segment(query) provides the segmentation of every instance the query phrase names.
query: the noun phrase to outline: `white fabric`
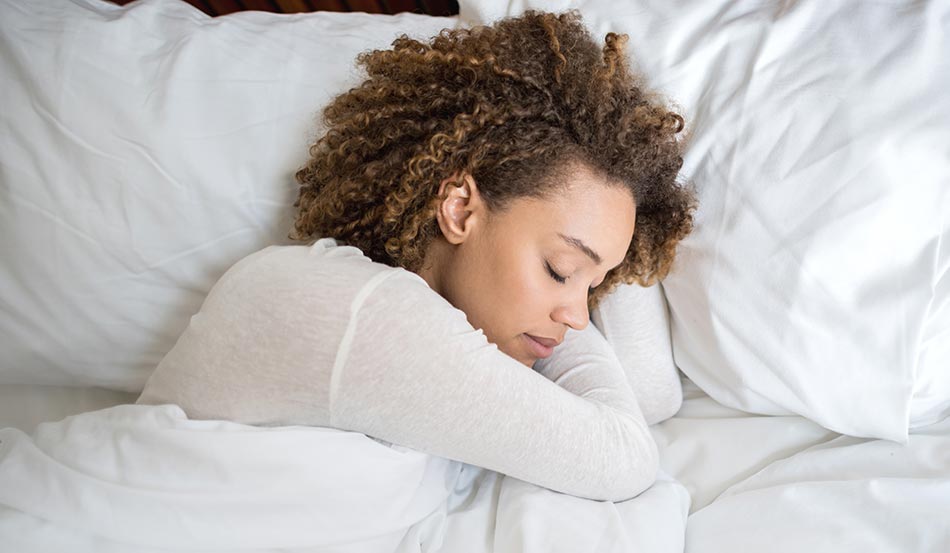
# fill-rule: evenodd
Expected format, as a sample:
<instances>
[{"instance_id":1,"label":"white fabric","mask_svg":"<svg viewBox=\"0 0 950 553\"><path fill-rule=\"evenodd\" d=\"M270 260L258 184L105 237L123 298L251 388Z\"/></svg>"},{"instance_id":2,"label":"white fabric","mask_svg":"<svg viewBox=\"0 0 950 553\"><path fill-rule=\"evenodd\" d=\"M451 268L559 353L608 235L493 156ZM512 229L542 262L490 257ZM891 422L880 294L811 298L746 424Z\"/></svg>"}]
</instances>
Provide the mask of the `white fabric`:
<instances>
[{"instance_id":1,"label":"white fabric","mask_svg":"<svg viewBox=\"0 0 950 553\"><path fill-rule=\"evenodd\" d=\"M869 440L840 436L770 464L757 473L726 490L709 506L692 514L688 521L686 550L707 553L731 553L737 551L767 551L777 553L824 551L839 553L863 553L869 551L884 553L930 553L950 550L950 418L940 423L913 430L906 445L883 440Z\"/></svg>"},{"instance_id":2,"label":"white fabric","mask_svg":"<svg viewBox=\"0 0 950 553\"><path fill-rule=\"evenodd\" d=\"M323 428L291 427L269 430L221 421L191 421L175 406L122 405L40 425L32 439L18 430L0 430L0 503L7 507L0 530L8 547L16 538L12 526L25 518L12 516L11 510L23 511L50 523L51 536L20 534L25 544L12 550L27 551L30 541L57 538L56 525L127 544L189 549L323 546L376 536L375 546L393 550L407 527L425 518L448 498L460 464L395 447L384 447L358 434Z\"/></svg>"},{"instance_id":3,"label":"white fabric","mask_svg":"<svg viewBox=\"0 0 950 553\"><path fill-rule=\"evenodd\" d=\"M686 107L687 121L696 128L684 173L705 189L696 235L685 243L674 274L662 284L669 302L676 362L727 408L689 383L678 415L652 428L665 475L639 497L620 503L597 502L562 494L463 464L454 485L446 482L457 464L329 428L255 427L217 421L188 421L176 407L125 406L43 426L36 442L13 430L0 431L0 541L14 551L155 551L148 537L188 540L185 550L213 536L236 549L327 539L310 531L329 519L352 533L351 551L434 551L441 539L446 551L681 551L685 510L691 507L686 553L748 550L929 552L950 550L946 523L950 438L945 417L950 395L950 283L946 218L934 221L929 207L946 215L946 196L928 194L939 179L946 183L947 140L946 3L729 3L724 0L624 3L589 0L580 5L596 32L630 31L632 50L652 81ZM282 17L251 13L210 20L181 2L142 1L122 9L105 2L0 2L0 254L0 352L0 380L104 385L136 391L188 322L215 280L235 261L284 235L293 187L290 174L303 159L318 104L344 87L354 53L419 24L425 37L443 26L428 17L323 14ZM755 416L735 410L780 404L834 428L892 435L901 402L913 428L905 446L839 436L797 415ZM773 355L779 328L788 323L794 339L805 322L840 339L819 373L785 370L812 358L827 341L799 341ZM460 6L470 21L534 7L558 10L565 2L471 2ZM837 192L803 228L779 227L772 258L754 259L769 236L746 231L773 220L795 224L831 192ZM840 361L868 344L884 353L846 383ZM874 256L894 269L888 274L861 249L843 250L862 231L874 240ZM851 308L811 316L818 288ZM388 499L406 504L413 489L422 501L403 519L384 509ZM864 211L847 207L858 189L844 181L857 173L867 184ZM880 381L879 393L907 394L912 374L912 397L874 405L867 386ZM218 485L219 495L189 493L195 482ZM836 254L850 271L820 272ZM735 347L767 356L735 363ZM452 493L426 517L423 507L448 489ZM917 190L923 199L911 216L905 195ZM245 510L230 502L235 491L254 506ZM905 363L885 366L903 347ZM900 294L888 294L887 277L900 285ZM741 345L722 343L732 335L748 339ZM2 393L27 401L16 386ZM808 246L801 265L788 260ZM762 374L781 378L763 387ZM828 239L835 219L844 227ZM359 517L339 508L355 504Z\"/></svg>"},{"instance_id":4,"label":"white fabric","mask_svg":"<svg viewBox=\"0 0 950 553\"><path fill-rule=\"evenodd\" d=\"M661 467L685 486L691 497L690 514L701 510L712 504L729 488L744 481L774 463L793 456L809 447L826 442L841 435L800 416L767 416L755 415L723 406L707 395L688 379L684 378L684 401L682 409L672 418L651 428L660 451Z\"/></svg>"},{"instance_id":5,"label":"white fabric","mask_svg":"<svg viewBox=\"0 0 950 553\"><path fill-rule=\"evenodd\" d=\"M0 428L14 427L28 433L32 432L39 423L57 421L71 415L125 403L134 403L138 394L100 388L41 385L0 384Z\"/></svg>"},{"instance_id":6,"label":"white fabric","mask_svg":"<svg viewBox=\"0 0 950 553\"><path fill-rule=\"evenodd\" d=\"M238 259L269 244L287 243L297 186L292 175L307 159L307 147L318 132L317 114L329 98L358 83L353 57L363 50L388 47L401 32L424 39L457 24L457 18L404 13L395 16L329 12L291 15L245 12L212 19L181 0L145 0L123 7L97 0L0 0L0 259L0 383L94 386L137 392L186 325L217 278Z\"/></svg>"},{"instance_id":7,"label":"white fabric","mask_svg":"<svg viewBox=\"0 0 950 553\"><path fill-rule=\"evenodd\" d=\"M354 80L353 57L359 50L384 46L399 32L424 37L457 23L455 18L322 13L284 17L260 13L242 13L212 20L182 2L145 1L125 8L95 1L62 2L46 1L8 6L1 21L0 70L8 109L0 113L0 250L7 261L0 269L0 299L8 308L0 323L0 383L91 385L136 392L179 335L217 277L240 257L271 243L284 243L295 189L290 173L303 161L318 107ZM607 299L618 322L607 332L637 390L641 377L653 378L644 413L650 425L673 415L680 402L677 378L671 364L668 320L654 300L644 304L645 311L624 309L625 302ZM642 340L629 342L624 326L649 334L653 317L664 317L654 351ZM659 360L664 363L652 376L641 371ZM591 316L603 328L605 318L596 311Z\"/></svg>"},{"instance_id":8,"label":"white fabric","mask_svg":"<svg viewBox=\"0 0 950 553\"><path fill-rule=\"evenodd\" d=\"M692 498L687 528L687 553L721 553L741 551L831 552L927 553L950 551L950 527L946 523L950 505L950 420L912 430L906 446L885 440L848 437L825 429L801 416L763 416L750 414L721 405L688 380L684 379L684 405L675 417L651 428L660 448L662 468L688 489Z\"/></svg>"},{"instance_id":9,"label":"white fabric","mask_svg":"<svg viewBox=\"0 0 950 553\"><path fill-rule=\"evenodd\" d=\"M307 424L358 431L382 440L486 468L565 493L593 499L619 501L640 494L654 482L658 464L656 447L619 359L594 325L569 330L553 355L529 367L502 352L467 321L465 313L450 304L415 273L371 261L356 247L339 245L333 238L323 238L310 245L270 246L239 261L220 278L184 332L150 377L137 404L177 404L192 419L217 419L257 425ZM650 380L645 380L639 394L651 396Z\"/></svg>"},{"instance_id":10,"label":"white fabric","mask_svg":"<svg viewBox=\"0 0 950 553\"><path fill-rule=\"evenodd\" d=\"M681 244L673 273L661 283L670 307L674 356L677 366L709 394L726 405L753 412L778 415L801 414L839 433L904 441L909 428L932 423L950 414L950 307L950 150L950 66L945 61L950 31L950 5L946 2L754 2L691 0L619 3L610 1L476 0L461 3L461 18L468 24L483 23L532 8L556 11L576 5L599 41L609 31L628 33L628 47L650 85L669 95L686 118L689 136L683 176L695 182L701 194L695 231Z\"/></svg>"},{"instance_id":11,"label":"white fabric","mask_svg":"<svg viewBox=\"0 0 950 553\"><path fill-rule=\"evenodd\" d=\"M358 433L319 427L257 427L228 422L189 420L178 406L121 405L40 425L31 437L16 429L0 429L0 538L6 550L27 553L67 550L76 553L144 553L154 551L269 551L390 553L451 551L460 553L623 552L671 553L682 551L689 498L682 487L663 473L655 486L637 498L618 503L592 501L555 492L497 473L398 446L386 447Z\"/></svg>"},{"instance_id":12,"label":"white fabric","mask_svg":"<svg viewBox=\"0 0 950 553\"><path fill-rule=\"evenodd\" d=\"M947 422L913 430L907 447L878 440L843 438L799 416L757 416L722 406L684 378L684 404L674 418L651 427L660 447L663 470L655 486L635 499L619 503L594 502L554 492L464 464L444 505L445 517L436 512L405 534L425 545L412 551L492 552L523 551L683 551L684 532L690 537L686 553L757 550L836 552L869 550L890 553L929 553L950 549L945 521L950 434ZM133 480L142 477L139 462L151 469L201 478L203 471L219 471L216 481L236 470L246 478L251 464L261 468L273 461L280 470L253 475L258 484L286 472L285 462L294 468L289 478L301 477L316 487L323 476L302 471L294 455L260 462L261 439L276 444L262 432L292 433L280 444L285 451L318 451L322 475L346 475L354 454L368 460L373 471L388 474L421 466L421 458L395 466L382 447L360 435L343 437L329 429L293 427L266 428L183 420L183 413L167 405L148 415L88 413L81 425L66 421L41 429L41 450L49 449L51 439L66 443L55 455L67 463L59 468L17 433L14 449L29 452L29 465L8 461L14 454L0 448L0 478L6 485L5 472L15 466L17 481L0 503L0 538L10 549L20 552L63 550L82 552L153 551L153 546L143 542L121 545L94 535L79 523L78 513L64 513L64 520L45 521L8 506L7 502L32 500L52 482L66 482L50 504L35 508L34 514L50 513L58 502L74 502L76 495L112 501L112 510L122 510L120 487L85 486L82 474L95 474L98 482L106 471L90 467L107 466ZM163 481L161 490L170 489L182 517L198 513L185 499L178 480ZM402 551L373 546L360 539L351 547L357 551ZM234 430L243 434L228 444L216 434ZM226 457L236 450L253 453L254 461ZM228 512L239 520L256 525L254 514ZM90 441L106 449L96 453L75 444ZM323 447L336 446L338 465L330 461ZM356 485L348 489L368 499L374 492ZM197 446L193 437L198 432L214 447ZM203 518L194 535L213 531ZM133 454L113 463L109 457L124 450ZM426 537L442 533L440 550ZM191 464L176 461L165 449L187 458ZM318 511L328 505L307 502L306 508ZM435 479L415 480L421 491ZM392 491L393 482L386 482L378 497ZM692 513L684 530L682 520L688 506ZM241 483L232 479L224 486L236 490ZM296 527L288 532L300 536L306 529ZM0 437L3 442L14 432L6 429ZM412 457L416 452L392 448ZM131 421L124 433L116 428ZM273 493L261 502L275 501Z\"/></svg>"}]
</instances>

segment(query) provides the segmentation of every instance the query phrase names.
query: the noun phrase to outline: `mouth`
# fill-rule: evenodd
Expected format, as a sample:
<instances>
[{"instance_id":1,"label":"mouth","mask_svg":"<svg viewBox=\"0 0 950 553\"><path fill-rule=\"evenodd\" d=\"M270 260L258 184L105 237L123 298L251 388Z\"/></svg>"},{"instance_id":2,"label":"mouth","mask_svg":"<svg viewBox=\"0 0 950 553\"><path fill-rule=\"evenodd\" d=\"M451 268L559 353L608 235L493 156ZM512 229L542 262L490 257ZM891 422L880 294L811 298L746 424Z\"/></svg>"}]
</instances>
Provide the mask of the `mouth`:
<instances>
[{"instance_id":1,"label":"mouth","mask_svg":"<svg viewBox=\"0 0 950 553\"><path fill-rule=\"evenodd\" d=\"M554 345L547 345L540 341L545 339L536 338L527 334L523 334L529 349L537 358L546 358L553 354L554 348L557 344L556 342L552 341L547 342Z\"/></svg>"}]
</instances>

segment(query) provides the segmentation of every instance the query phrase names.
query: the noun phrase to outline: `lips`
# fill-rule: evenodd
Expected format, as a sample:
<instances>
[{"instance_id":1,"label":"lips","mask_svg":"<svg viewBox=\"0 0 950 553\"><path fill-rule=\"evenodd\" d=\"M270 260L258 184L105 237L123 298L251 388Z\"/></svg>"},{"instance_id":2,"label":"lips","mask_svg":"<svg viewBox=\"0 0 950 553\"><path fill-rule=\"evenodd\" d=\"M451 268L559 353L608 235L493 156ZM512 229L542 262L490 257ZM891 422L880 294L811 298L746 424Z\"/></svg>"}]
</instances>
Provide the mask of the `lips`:
<instances>
[{"instance_id":1,"label":"lips","mask_svg":"<svg viewBox=\"0 0 950 553\"><path fill-rule=\"evenodd\" d=\"M545 346L553 348L560 344L561 342L557 340L550 338L540 337L528 334L528 336Z\"/></svg>"}]
</instances>

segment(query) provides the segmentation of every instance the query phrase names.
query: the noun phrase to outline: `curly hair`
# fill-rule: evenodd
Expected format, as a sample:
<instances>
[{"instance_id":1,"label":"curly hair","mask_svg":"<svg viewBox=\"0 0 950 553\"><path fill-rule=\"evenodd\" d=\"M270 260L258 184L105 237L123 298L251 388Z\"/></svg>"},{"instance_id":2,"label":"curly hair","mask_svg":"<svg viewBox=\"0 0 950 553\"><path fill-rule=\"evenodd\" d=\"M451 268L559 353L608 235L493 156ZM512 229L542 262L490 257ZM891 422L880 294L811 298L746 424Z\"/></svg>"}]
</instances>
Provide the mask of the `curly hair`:
<instances>
[{"instance_id":1,"label":"curly hair","mask_svg":"<svg viewBox=\"0 0 950 553\"><path fill-rule=\"evenodd\" d=\"M557 14L532 10L485 26L444 30L425 43L403 34L393 41L391 49L360 52L356 59L368 76L361 84L334 98L321 113L326 132L309 148L310 160L295 175L300 186L294 228L287 238L313 241L326 236L361 249L371 260L419 272L430 242L441 234L436 218L441 180L453 174L471 174L490 213L503 211L512 200L525 197L550 198L565 188L561 177L571 164L582 163L631 192L638 210L634 235L625 258L588 297L590 310L619 283L650 285L664 278L671 268L677 243L691 232L697 197L691 187L676 180L682 161L683 117L667 109L627 66L623 48L629 36L607 33L603 47L596 46L576 9Z\"/></svg>"}]
</instances>

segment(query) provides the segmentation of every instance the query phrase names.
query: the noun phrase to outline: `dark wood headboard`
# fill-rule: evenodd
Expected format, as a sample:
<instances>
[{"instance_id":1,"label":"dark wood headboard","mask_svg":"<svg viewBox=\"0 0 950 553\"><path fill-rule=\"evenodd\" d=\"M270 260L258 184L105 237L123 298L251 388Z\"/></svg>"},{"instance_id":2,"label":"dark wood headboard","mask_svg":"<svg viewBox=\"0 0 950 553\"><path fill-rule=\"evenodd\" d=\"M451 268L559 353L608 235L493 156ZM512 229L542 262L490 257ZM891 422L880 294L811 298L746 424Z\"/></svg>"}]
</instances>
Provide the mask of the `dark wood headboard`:
<instances>
[{"instance_id":1,"label":"dark wood headboard","mask_svg":"<svg viewBox=\"0 0 950 553\"><path fill-rule=\"evenodd\" d=\"M459 6L457 0L184 0L212 16L223 15L239 11L254 10L283 13L294 13L318 11L334 11L341 12L354 11L385 14L393 14L403 12L410 12L438 16L446 16L459 15ZM133 0L110 0L121 5L127 4Z\"/></svg>"}]
</instances>

